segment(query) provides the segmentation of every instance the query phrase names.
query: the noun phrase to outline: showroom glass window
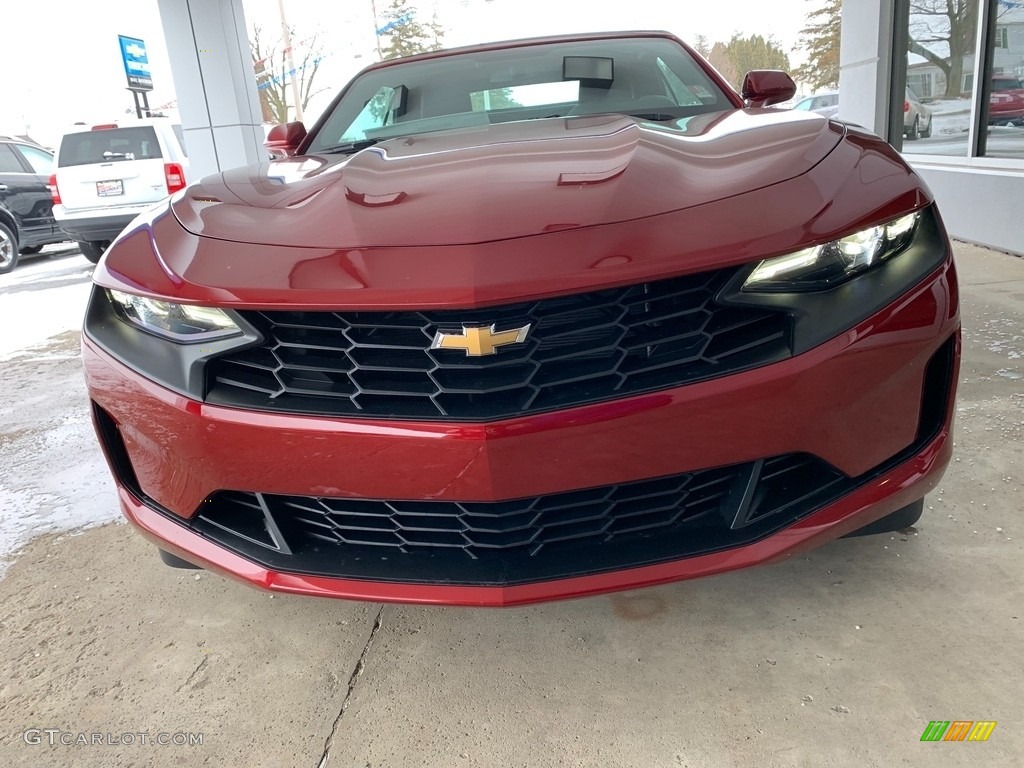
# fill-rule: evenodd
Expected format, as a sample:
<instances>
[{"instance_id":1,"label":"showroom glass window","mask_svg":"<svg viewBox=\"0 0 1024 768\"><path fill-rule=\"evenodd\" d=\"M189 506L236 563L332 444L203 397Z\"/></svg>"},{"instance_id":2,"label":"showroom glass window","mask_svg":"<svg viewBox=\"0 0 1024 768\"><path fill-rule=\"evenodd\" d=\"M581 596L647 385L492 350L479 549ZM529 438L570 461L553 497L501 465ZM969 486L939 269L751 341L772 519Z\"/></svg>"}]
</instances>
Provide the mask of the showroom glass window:
<instances>
[{"instance_id":1,"label":"showroom glass window","mask_svg":"<svg viewBox=\"0 0 1024 768\"><path fill-rule=\"evenodd\" d=\"M979 0L911 0L908 6L907 40L903 53L906 57L906 91L895 95L903 103L903 152L965 157L969 155L976 47L979 16ZM898 136L898 128L892 132Z\"/></svg>"},{"instance_id":2,"label":"showroom glass window","mask_svg":"<svg viewBox=\"0 0 1024 768\"><path fill-rule=\"evenodd\" d=\"M984 155L991 157L1010 157L1024 159L1024 3L1001 0L993 6L995 18L991 23L992 32L988 48L989 84L988 113L982 129L985 133L983 148Z\"/></svg>"},{"instance_id":3,"label":"showroom glass window","mask_svg":"<svg viewBox=\"0 0 1024 768\"><path fill-rule=\"evenodd\" d=\"M897 92L896 99L902 102L903 121L902 136L898 124L891 137L897 147L901 137L904 154L958 157L998 157L1024 159L1024 3L1017 0L911 0L897 5L906 16L907 43L898 52L905 59L905 90Z\"/></svg>"}]
</instances>

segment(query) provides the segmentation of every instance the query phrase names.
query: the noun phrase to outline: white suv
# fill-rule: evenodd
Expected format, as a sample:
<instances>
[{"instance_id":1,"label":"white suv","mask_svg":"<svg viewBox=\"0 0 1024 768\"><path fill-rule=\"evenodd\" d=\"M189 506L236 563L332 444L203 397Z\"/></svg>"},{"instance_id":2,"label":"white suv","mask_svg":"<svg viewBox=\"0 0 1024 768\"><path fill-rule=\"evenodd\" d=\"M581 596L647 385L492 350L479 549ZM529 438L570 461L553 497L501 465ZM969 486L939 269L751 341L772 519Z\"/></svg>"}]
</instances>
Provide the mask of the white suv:
<instances>
[{"instance_id":1,"label":"white suv","mask_svg":"<svg viewBox=\"0 0 1024 768\"><path fill-rule=\"evenodd\" d=\"M137 215L186 185L188 181L188 163L180 126L166 119L151 118L77 128L63 136L57 155L56 171L49 181L54 204L53 213L59 227L78 243L83 254L93 263L97 262L111 241L119 235Z\"/></svg>"}]
</instances>

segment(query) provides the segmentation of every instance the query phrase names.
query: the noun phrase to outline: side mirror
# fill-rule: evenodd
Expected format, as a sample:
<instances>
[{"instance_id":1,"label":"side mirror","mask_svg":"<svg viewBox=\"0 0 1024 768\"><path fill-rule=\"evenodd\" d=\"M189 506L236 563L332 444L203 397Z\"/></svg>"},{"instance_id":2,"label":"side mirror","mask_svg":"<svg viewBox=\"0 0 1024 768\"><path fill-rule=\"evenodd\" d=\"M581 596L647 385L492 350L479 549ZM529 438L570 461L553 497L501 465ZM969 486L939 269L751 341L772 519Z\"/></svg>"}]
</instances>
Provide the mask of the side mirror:
<instances>
[{"instance_id":1,"label":"side mirror","mask_svg":"<svg viewBox=\"0 0 1024 768\"><path fill-rule=\"evenodd\" d=\"M306 138L307 132L302 122L290 122L276 125L270 130L264 145L273 157L288 157L294 155L302 141Z\"/></svg>"},{"instance_id":2,"label":"side mirror","mask_svg":"<svg viewBox=\"0 0 1024 768\"><path fill-rule=\"evenodd\" d=\"M741 95L747 107L758 108L781 103L793 98L796 93L796 85L792 79L787 73L776 70L752 70L745 75L742 87Z\"/></svg>"}]
</instances>

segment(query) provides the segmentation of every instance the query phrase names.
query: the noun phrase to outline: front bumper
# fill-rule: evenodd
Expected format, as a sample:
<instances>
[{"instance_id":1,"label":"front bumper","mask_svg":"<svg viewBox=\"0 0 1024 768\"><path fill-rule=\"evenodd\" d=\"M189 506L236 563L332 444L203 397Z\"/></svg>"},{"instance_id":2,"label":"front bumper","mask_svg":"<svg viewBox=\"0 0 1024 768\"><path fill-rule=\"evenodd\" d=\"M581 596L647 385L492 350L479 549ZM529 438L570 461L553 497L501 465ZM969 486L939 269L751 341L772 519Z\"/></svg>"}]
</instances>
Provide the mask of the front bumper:
<instances>
[{"instance_id":1,"label":"front bumper","mask_svg":"<svg viewBox=\"0 0 1024 768\"><path fill-rule=\"evenodd\" d=\"M511 605L636 587L720 572L780 559L855 530L920 498L939 481L951 454L952 407L959 356L959 327L952 260L900 299L840 336L788 360L726 377L610 402L484 424L387 422L263 413L209 405L167 390L121 364L84 335L83 355L90 394L101 418L114 427L121 450L105 440L125 516L161 548L208 568L274 591L360 599L477 605ZM841 493L740 545L632 566L601 564L556 578L504 571L487 580L458 579L442 570L416 578L354 578L257 561L244 547L231 548L192 526L209 498L222 489L299 497L418 500L487 503L592 488L733 465L787 454L808 454L828 464L849 480ZM943 353L949 361L940 383L929 379L930 364Z\"/></svg>"},{"instance_id":2,"label":"front bumper","mask_svg":"<svg viewBox=\"0 0 1024 768\"><path fill-rule=\"evenodd\" d=\"M915 456L855 492L763 540L730 550L647 566L571 578L506 586L488 586L383 582L325 577L271 570L222 547L148 507L121 485L118 490L123 515L157 546L205 568L273 592L385 602L501 607L591 596L614 591L639 588L710 575L783 560L844 535L915 501L937 485L952 455L952 438L947 428Z\"/></svg>"}]
</instances>

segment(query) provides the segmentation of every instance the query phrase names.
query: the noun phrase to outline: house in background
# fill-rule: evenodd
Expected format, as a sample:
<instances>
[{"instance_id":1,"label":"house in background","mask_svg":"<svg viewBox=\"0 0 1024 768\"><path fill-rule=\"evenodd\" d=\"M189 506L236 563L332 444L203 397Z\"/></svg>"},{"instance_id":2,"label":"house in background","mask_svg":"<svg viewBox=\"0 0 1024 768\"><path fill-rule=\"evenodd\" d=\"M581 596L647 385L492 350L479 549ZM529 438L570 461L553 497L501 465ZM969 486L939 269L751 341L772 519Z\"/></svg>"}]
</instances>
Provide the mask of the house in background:
<instances>
[{"instance_id":1,"label":"house in background","mask_svg":"<svg viewBox=\"0 0 1024 768\"><path fill-rule=\"evenodd\" d=\"M999 11L993 43L993 75L1003 74L1024 77L1024 5ZM937 66L918 54L908 53L907 84L921 99L942 99L946 91L946 74ZM973 90L974 54L964 57L963 75L959 91L964 98L969 97ZM935 52L942 57L948 56L948 50L942 45L936 47Z\"/></svg>"}]
</instances>

